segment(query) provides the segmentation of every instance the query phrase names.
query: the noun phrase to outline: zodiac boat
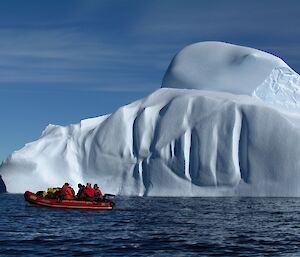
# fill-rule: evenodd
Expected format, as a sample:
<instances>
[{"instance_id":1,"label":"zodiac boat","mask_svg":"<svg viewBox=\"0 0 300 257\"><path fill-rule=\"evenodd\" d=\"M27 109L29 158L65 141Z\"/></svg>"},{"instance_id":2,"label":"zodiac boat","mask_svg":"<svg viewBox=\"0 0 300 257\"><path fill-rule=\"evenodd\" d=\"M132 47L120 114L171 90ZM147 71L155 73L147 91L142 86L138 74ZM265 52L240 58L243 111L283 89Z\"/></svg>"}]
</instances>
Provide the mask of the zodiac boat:
<instances>
[{"instance_id":1,"label":"zodiac boat","mask_svg":"<svg viewBox=\"0 0 300 257\"><path fill-rule=\"evenodd\" d=\"M106 194L104 195L101 201L93 201L71 200L66 200L52 199L40 196L37 195L29 191L25 191L24 196L25 200L30 203L35 205L40 206L55 208L75 209L90 210L111 210L114 208L115 204L111 199L114 195Z\"/></svg>"}]
</instances>

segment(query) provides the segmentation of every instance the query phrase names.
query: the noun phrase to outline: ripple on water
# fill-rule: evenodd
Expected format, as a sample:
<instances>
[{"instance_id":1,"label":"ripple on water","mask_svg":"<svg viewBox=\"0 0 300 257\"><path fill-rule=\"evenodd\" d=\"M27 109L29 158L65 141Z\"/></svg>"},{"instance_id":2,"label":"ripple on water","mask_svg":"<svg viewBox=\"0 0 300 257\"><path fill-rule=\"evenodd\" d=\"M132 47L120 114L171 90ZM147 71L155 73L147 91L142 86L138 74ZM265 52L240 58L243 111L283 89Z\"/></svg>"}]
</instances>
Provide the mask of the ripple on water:
<instances>
[{"instance_id":1,"label":"ripple on water","mask_svg":"<svg viewBox=\"0 0 300 257\"><path fill-rule=\"evenodd\" d=\"M23 195L5 194L0 196L0 255L7 256L168 256L275 256L299 256L300 226L300 199L296 198L160 198L118 197L116 210L103 212L93 212L73 210L58 210L33 207L24 202Z\"/></svg>"}]
</instances>

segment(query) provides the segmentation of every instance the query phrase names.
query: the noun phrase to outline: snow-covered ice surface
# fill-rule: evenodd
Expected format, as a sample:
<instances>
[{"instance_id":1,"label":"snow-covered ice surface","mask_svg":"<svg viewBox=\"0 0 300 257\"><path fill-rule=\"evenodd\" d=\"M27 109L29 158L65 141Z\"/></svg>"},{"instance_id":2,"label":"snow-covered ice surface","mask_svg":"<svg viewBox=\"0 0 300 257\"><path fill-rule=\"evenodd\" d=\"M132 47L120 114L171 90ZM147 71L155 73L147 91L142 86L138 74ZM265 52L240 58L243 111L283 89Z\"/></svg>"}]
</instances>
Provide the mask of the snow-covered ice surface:
<instances>
[{"instance_id":1,"label":"snow-covered ice surface","mask_svg":"<svg viewBox=\"0 0 300 257\"><path fill-rule=\"evenodd\" d=\"M293 111L300 112L300 76L287 65L284 61L277 57L268 53L251 48L239 46L221 42L202 42L187 46L175 56L169 66L162 83L162 87L208 90L230 92L236 94L243 94L252 95L259 98L271 106L287 111Z\"/></svg>"},{"instance_id":2,"label":"snow-covered ice surface","mask_svg":"<svg viewBox=\"0 0 300 257\"><path fill-rule=\"evenodd\" d=\"M206 42L189 46L176 55L169 67L163 81L163 88L157 90L145 98L120 108L112 114L82 121L78 124L62 126L49 125L38 140L28 144L22 149L11 154L1 165L0 172L9 192L37 191L52 186L60 186L66 181L74 185L84 182L97 182L105 192L126 195L180 196L222 196L227 195L276 196L300 196L300 144L296 143L300 141L299 89L299 76L279 58L257 50L216 42Z\"/></svg>"},{"instance_id":3,"label":"snow-covered ice surface","mask_svg":"<svg viewBox=\"0 0 300 257\"><path fill-rule=\"evenodd\" d=\"M272 72L261 85L254 90L253 95L259 98L270 105L283 110L291 112L300 112L300 76L289 68L283 67L279 68L272 69Z\"/></svg>"}]
</instances>

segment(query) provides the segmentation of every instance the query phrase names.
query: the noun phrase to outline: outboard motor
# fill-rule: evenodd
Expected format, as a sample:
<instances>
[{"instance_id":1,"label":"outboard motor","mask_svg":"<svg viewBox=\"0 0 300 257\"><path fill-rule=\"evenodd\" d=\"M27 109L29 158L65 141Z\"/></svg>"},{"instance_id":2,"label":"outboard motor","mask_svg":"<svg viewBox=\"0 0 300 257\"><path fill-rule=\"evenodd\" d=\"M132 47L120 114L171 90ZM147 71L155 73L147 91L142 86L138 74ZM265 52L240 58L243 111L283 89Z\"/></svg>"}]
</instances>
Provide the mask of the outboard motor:
<instances>
[{"instance_id":1,"label":"outboard motor","mask_svg":"<svg viewBox=\"0 0 300 257\"><path fill-rule=\"evenodd\" d=\"M115 195L111 194L104 194L102 199L103 199L104 202L110 202L111 207L114 207L115 206L115 202L113 201L115 197Z\"/></svg>"}]
</instances>

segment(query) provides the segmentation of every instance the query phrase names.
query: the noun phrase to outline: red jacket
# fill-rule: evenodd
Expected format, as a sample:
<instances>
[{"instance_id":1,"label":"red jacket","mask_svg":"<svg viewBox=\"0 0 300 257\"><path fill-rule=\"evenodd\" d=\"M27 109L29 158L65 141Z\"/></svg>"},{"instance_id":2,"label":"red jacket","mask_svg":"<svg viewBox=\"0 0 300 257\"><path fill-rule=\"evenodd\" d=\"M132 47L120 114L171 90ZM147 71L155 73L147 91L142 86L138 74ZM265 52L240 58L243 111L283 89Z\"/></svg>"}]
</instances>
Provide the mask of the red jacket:
<instances>
[{"instance_id":1,"label":"red jacket","mask_svg":"<svg viewBox=\"0 0 300 257\"><path fill-rule=\"evenodd\" d=\"M70 187L66 185L65 185L61 188L60 192L64 197L64 199L74 199L74 193L75 193L73 189Z\"/></svg>"},{"instance_id":2,"label":"red jacket","mask_svg":"<svg viewBox=\"0 0 300 257\"><path fill-rule=\"evenodd\" d=\"M94 189L90 187L86 187L84 191L84 194L88 197L93 198L94 197L95 191Z\"/></svg>"}]
</instances>

